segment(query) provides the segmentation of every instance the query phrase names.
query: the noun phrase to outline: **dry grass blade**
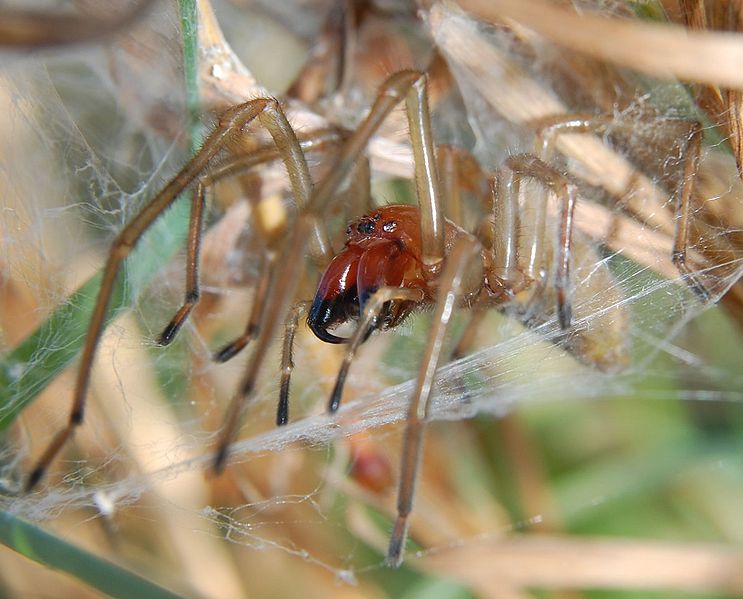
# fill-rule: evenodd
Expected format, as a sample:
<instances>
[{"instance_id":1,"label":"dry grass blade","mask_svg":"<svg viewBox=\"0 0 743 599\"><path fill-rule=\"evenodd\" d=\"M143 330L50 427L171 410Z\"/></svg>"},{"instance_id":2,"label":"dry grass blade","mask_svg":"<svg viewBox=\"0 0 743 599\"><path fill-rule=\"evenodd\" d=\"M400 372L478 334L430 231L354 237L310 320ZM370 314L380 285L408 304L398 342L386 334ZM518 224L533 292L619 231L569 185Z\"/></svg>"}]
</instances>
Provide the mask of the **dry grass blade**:
<instances>
[{"instance_id":1,"label":"dry grass blade","mask_svg":"<svg viewBox=\"0 0 743 599\"><path fill-rule=\"evenodd\" d=\"M739 89L724 86L721 82L700 82L695 86L698 104L709 116L711 120L723 133L732 147L739 173L743 178L743 132L741 125L743 114L743 95ZM736 1L722 0L712 3L704 3L697 0L681 0L678 11L669 11L671 18L693 31L703 32L714 31L740 34L743 30L743 18L740 3Z\"/></svg>"},{"instance_id":2,"label":"dry grass blade","mask_svg":"<svg viewBox=\"0 0 743 599\"><path fill-rule=\"evenodd\" d=\"M138 0L134 5L111 16L97 18L91 14L77 15L50 15L45 12L5 8L0 11L0 45L8 48L25 49L75 44L102 39L133 24L147 13L154 0Z\"/></svg>"},{"instance_id":3,"label":"dry grass blade","mask_svg":"<svg viewBox=\"0 0 743 599\"><path fill-rule=\"evenodd\" d=\"M568 537L531 534L492 541L475 542L425 555L420 560L422 567L431 571L444 572L477 588L486 596L499 597L498 589L549 588L606 588L645 591L662 589L691 592L723 593L739 596L743 593L743 553L721 546Z\"/></svg>"},{"instance_id":4,"label":"dry grass blade","mask_svg":"<svg viewBox=\"0 0 743 599\"><path fill-rule=\"evenodd\" d=\"M458 4L472 15L486 21L497 22L502 18L512 19L536 31L557 44L615 64L633 68L638 71L657 76L743 89L743 73L739 67L743 60L743 38L729 33L690 32L684 28L658 24L612 19L597 15L585 14L579 15L572 11L556 7L553 3L540 0L525 2L518 0L459 0Z\"/></svg>"}]
</instances>

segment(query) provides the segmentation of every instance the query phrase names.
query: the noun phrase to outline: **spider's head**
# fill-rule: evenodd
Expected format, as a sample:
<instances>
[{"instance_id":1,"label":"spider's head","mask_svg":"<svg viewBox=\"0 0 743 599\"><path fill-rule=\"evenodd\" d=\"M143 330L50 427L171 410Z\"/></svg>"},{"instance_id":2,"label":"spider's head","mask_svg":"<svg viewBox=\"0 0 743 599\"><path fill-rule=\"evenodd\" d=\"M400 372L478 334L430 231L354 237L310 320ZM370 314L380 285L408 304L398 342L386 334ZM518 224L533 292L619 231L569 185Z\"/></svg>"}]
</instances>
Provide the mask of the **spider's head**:
<instances>
[{"instance_id":1,"label":"spider's head","mask_svg":"<svg viewBox=\"0 0 743 599\"><path fill-rule=\"evenodd\" d=\"M420 250L420 212L417 207L408 205L392 205L379 208L361 217L350 224L346 230L347 246L354 245L367 246L378 240L394 241L403 249L414 254L418 254Z\"/></svg>"}]
</instances>

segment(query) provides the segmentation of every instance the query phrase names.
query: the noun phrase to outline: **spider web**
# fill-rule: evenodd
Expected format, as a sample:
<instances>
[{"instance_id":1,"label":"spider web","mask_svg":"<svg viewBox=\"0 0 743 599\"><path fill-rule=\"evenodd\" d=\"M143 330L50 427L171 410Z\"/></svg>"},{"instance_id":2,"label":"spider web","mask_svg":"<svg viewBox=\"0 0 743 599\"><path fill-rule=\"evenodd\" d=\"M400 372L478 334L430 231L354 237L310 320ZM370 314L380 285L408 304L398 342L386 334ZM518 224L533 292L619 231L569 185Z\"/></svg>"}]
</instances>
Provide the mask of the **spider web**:
<instances>
[{"instance_id":1,"label":"spider web","mask_svg":"<svg viewBox=\"0 0 743 599\"><path fill-rule=\"evenodd\" d=\"M128 268L127 293L134 303L109 326L97 357L85 424L39 494L14 496L19 476L66 419L75 368L63 371L5 434L2 509L44 524L86 546L107 534L106 551L161 582L204 595L216 595L211 581L220 578L219 595L266 594L306 583L325 590L340 581L373 590L390 524L406 408L431 315L419 315L395 333L371 338L352 367L344 406L335 418L323 411L342 354L299 331L289 426L272 426L278 387L279 344L277 339L244 423L227 476L213 481L207 473L217 429L250 352L223 366L210 362L211 351L243 329L252 297L258 245L249 225L251 215L238 186L227 184L216 193L204 249L204 299L172 348L158 349L153 341L180 301L184 282L182 253L171 260L164 248L176 246L186 227L178 208L167 215L169 230L145 241ZM659 206L647 204L639 184L631 191L633 211L611 201L579 156L566 155L560 165L581 178L582 237L585 250L576 254L575 328L628 356L628 365L603 372L581 364L560 346L562 334L553 317L528 329L508 315L492 312L483 320L473 352L440 368L434 393L425 456L416 498L409 560L412 570L449 576L485 595L478 577L456 563L457 551L474 551L471 568L486 566L491 545L510 533L538 530L566 539L568 532L676 541L733 543L741 539L732 505L743 491L736 423L741 423L740 341L733 318L717 307L701 304L669 265L670 237L650 212L661 209L673 223L673 205L664 169L640 171L661 199ZM182 164L187 155L176 17L161 6L147 23L103 46L7 58L1 71L2 145L0 152L2 325L0 347L8 354L98 269L113 238ZM463 98L474 151L483 163L500 165L508 154L531 150L529 129L515 125L507 104L496 104L467 57L457 54L458 35L480 36L544 93L552 94L546 72L553 58L546 44L528 71L515 43L448 10L427 25L450 63ZM701 252L712 234L735 242L739 230L741 182L721 141L706 143L701 177L707 202L738 201L713 216L693 240L692 254ZM628 147L665 139L667 120L684 114L677 95L649 117L642 109L655 89L646 87L616 117L637 119ZM705 261L701 271L717 300L740 278L743 263L733 249L717 262ZM24 375L70 342L65 330L53 330L26 364L2 364L11 380ZM630 228L633 244L612 242L595 226L603 217ZM401 186L378 172L376 186L382 202L396 202ZM296 581L262 581L260 574L268 567L293 569ZM674 504L647 535L638 533L666 500ZM530 587L543 580L528 556L520 565L534 575ZM679 170L674 150L655 161ZM301 45L288 24L280 23L291 44ZM606 133L596 136L603 148L617 147ZM678 533L684 518L704 520ZM610 523L640 515L624 529ZM155 566L144 567L142 556L157 556ZM637 586L630 572L625 585Z\"/></svg>"}]
</instances>

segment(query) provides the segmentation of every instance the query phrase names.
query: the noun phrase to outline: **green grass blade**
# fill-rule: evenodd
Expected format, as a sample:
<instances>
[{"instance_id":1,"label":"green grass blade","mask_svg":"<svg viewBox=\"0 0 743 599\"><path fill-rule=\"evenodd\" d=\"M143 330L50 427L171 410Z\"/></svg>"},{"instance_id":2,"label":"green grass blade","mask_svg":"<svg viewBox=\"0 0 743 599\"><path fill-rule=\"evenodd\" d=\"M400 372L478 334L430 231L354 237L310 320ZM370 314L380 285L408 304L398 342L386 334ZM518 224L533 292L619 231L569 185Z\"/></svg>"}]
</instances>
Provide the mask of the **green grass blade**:
<instances>
[{"instance_id":1,"label":"green grass blade","mask_svg":"<svg viewBox=\"0 0 743 599\"><path fill-rule=\"evenodd\" d=\"M179 0L180 19L183 42L184 73L189 124L189 133L192 153L196 153L202 142L202 133L200 125L200 116L201 108L198 81L198 26L196 4L196 0Z\"/></svg>"},{"instance_id":2,"label":"green grass blade","mask_svg":"<svg viewBox=\"0 0 743 599\"><path fill-rule=\"evenodd\" d=\"M0 542L25 557L53 569L67 573L94 588L113 597L168 598L175 598L180 596L132 572L96 556L4 511L0 511Z\"/></svg>"}]
</instances>

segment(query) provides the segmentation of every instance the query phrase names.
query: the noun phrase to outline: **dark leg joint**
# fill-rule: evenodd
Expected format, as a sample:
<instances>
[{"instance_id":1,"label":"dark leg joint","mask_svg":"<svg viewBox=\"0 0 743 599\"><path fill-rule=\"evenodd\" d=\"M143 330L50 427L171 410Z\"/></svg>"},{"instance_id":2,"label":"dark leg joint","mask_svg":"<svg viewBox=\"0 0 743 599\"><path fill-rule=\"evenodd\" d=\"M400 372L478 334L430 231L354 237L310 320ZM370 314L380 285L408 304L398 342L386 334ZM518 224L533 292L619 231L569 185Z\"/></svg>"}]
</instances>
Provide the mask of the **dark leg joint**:
<instances>
[{"instance_id":1,"label":"dark leg joint","mask_svg":"<svg viewBox=\"0 0 743 599\"><path fill-rule=\"evenodd\" d=\"M75 411L71 413L69 423L73 426L78 426L82 424L84 417L84 411L81 409Z\"/></svg>"},{"instance_id":2,"label":"dark leg joint","mask_svg":"<svg viewBox=\"0 0 743 599\"><path fill-rule=\"evenodd\" d=\"M251 380L245 381L245 382L241 388L241 395L243 396L247 396L251 394L253 390L254 386L254 382L251 378Z\"/></svg>"},{"instance_id":3,"label":"dark leg joint","mask_svg":"<svg viewBox=\"0 0 743 599\"><path fill-rule=\"evenodd\" d=\"M572 308L570 303L566 297L565 290L561 288L556 289L557 295L557 315L559 324L562 330L570 330L572 319Z\"/></svg>"},{"instance_id":4,"label":"dark leg joint","mask_svg":"<svg viewBox=\"0 0 743 599\"><path fill-rule=\"evenodd\" d=\"M676 267L684 279L687 285L695 294L701 302L705 304L710 302L712 298L710 292L704 283L699 278L696 273L690 270L686 263L686 252L682 250L678 251L673 251L671 258L672 262Z\"/></svg>"},{"instance_id":5,"label":"dark leg joint","mask_svg":"<svg viewBox=\"0 0 743 599\"><path fill-rule=\"evenodd\" d=\"M561 329L565 330L569 330L571 326L572 316L572 311L570 305L561 304L559 307L558 318Z\"/></svg>"},{"instance_id":6,"label":"dark leg joint","mask_svg":"<svg viewBox=\"0 0 743 599\"><path fill-rule=\"evenodd\" d=\"M344 379L343 381L340 375L338 379L337 379L330 398L328 405L328 412L333 415L338 409L340 405L342 397Z\"/></svg>"},{"instance_id":7,"label":"dark leg joint","mask_svg":"<svg viewBox=\"0 0 743 599\"><path fill-rule=\"evenodd\" d=\"M226 465L229 449L227 445L225 445L218 448L212 468L216 475L221 475L224 471Z\"/></svg>"},{"instance_id":8,"label":"dark leg joint","mask_svg":"<svg viewBox=\"0 0 743 599\"><path fill-rule=\"evenodd\" d=\"M289 380L281 380L280 395L277 410L276 422L277 426L282 426L287 424L289 415L288 410L289 384Z\"/></svg>"},{"instance_id":9,"label":"dark leg joint","mask_svg":"<svg viewBox=\"0 0 743 599\"><path fill-rule=\"evenodd\" d=\"M246 346L247 342L242 338L240 338L226 345L213 355L213 361L221 363L228 361L236 355Z\"/></svg>"},{"instance_id":10,"label":"dark leg joint","mask_svg":"<svg viewBox=\"0 0 743 599\"><path fill-rule=\"evenodd\" d=\"M45 472L45 466L39 465L31 472L28 478L24 487L24 491L27 493L31 492L38 484L42 478Z\"/></svg>"},{"instance_id":11,"label":"dark leg joint","mask_svg":"<svg viewBox=\"0 0 743 599\"><path fill-rule=\"evenodd\" d=\"M701 303L706 304L711 301L711 294L706 287L703 282L698 279L693 273L690 272L686 274L686 283L692 290L694 292Z\"/></svg>"},{"instance_id":12,"label":"dark leg joint","mask_svg":"<svg viewBox=\"0 0 743 599\"><path fill-rule=\"evenodd\" d=\"M399 514L396 520L391 536L386 559L385 560L385 566L393 568L399 568L403 560L403 551L407 538L407 515L403 514Z\"/></svg>"},{"instance_id":13,"label":"dark leg joint","mask_svg":"<svg viewBox=\"0 0 743 599\"><path fill-rule=\"evenodd\" d=\"M244 334L226 345L213 355L213 361L221 363L228 361L245 348L250 340L254 339L258 332L258 326L250 322Z\"/></svg>"},{"instance_id":14,"label":"dark leg joint","mask_svg":"<svg viewBox=\"0 0 743 599\"><path fill-rule=\"evenodd\" d=\"M157 344L161 346L167 346L172 342L181 326L181 322L173 320L165 328L157 340Z\"/></svg>"},{"instance_id":15,"label":"dark leg joint","mask_svg":"<svg viewBox=\"0 0 743 599\"><path fill-rule=\"evenodd\" d=\"M157 341L158 345L165 346L171 343L197 303L200 296L198 290L189 290L186 294L184 303L163 331Z\"/></svg>"}]
</instances>

